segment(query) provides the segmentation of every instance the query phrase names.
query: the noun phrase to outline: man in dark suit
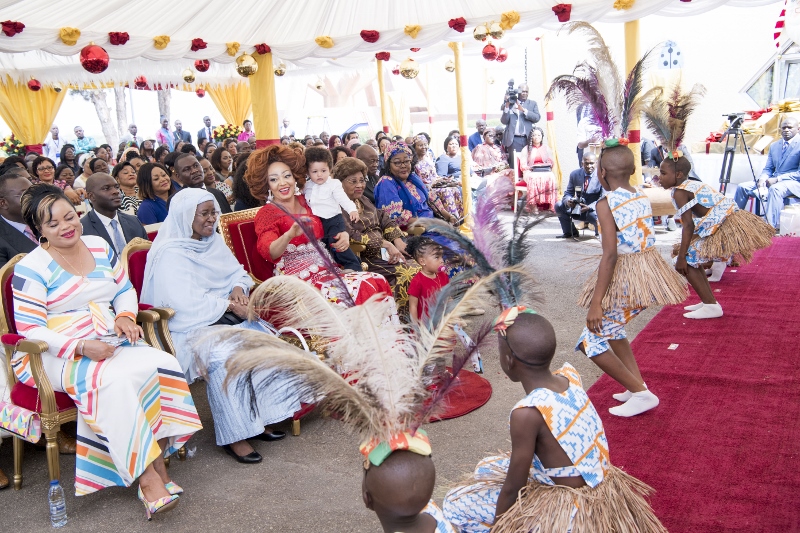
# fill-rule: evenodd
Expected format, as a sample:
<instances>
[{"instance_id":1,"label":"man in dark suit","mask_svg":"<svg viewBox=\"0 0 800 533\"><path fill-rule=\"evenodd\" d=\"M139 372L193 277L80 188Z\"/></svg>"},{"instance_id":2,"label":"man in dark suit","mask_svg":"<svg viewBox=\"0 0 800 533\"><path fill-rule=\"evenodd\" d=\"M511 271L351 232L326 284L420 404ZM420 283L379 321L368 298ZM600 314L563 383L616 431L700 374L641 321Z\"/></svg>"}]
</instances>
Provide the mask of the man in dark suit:
<instances>
[{"instance_id":1,"label":"man in dark suit","mask_svg":"<svg viewBox=\"0 0 800 533\"><path fill-rule=\"evenodd\" d=\"M206 139L207 142L213 142L213 128L211 125L211 120L209 116L203 117L204 127L198 131L197 136L198 142L198 146L201 144L199 139Z\"/></svg>"},{"instance_id":2,"label":"man in dark suit","mask_svg":"<svg viewBox=\"0 0 800 533\"><path fill-rule=\"evenodd\" d=\"M20 200L23 193L31 186L31 182L24 176L28 175L24 170L17 168L16 170L12 169L0 176L0 267L4 266L10 259L21 253L29 253L38 245L33 233L24 221L21 212Z\"/></svg>"},{"instance_id":3,"label":"man in dark suit","mask_svg":"<svg viewBox=\"0 0 800 533\"><path fill-rule=\"evenodd\" d=\"M377 151L368 145L361 145L356 151L356 157L364 163L367 167L366 185L363 194L366 197L374 204L374 188L380 178L379 171L379 157Z\"/></svg>"},{"instance_id":4,"label":"man in dark suit","mask_svg":"<svg viewBox=\"0 0 800 533\"><path fill-rule=\"evenodd\" d=\"M503 137L502 145L507 149L509 166L514 167L514 161L515 155L528 145L531 131L533 126L540 118L538 107L535 101L528 99L528 84L520 84L517 89L518 97L516 105L510 106L507 92L502 107L501 123L506 126Z\"/></svg>"},{"instance_id":5,"label":"man in dark suit","mask_svg":"<svg viewBox=\"0 0 800 533\"><path fill-rule=\"evenodd\" d=\"M172 132L173 140L173 145L177 147L177 143L181 141L191 144L192 140L192 136L189 132L182 129L182 123L180 120L176 120L174 124L176 129Z\"/></svg>"},{"instance_id":6,"label":"man in dark suit","mask_svg":"<svg viewBox=\"0 0 800 533\"><path fill-rule=\"evenodd\" d=\"M555 210L562 228L562 234L556 238L569 238L578 236L578 232L573 223L573 216L571 212L578 204L575 198L579 197L584 199L585 203L581 204L580 215L575 218L594 226L596 237L598 225L596 212L594 208L597 201L601 198L602 190L596 171L597 156L590 152L584 152L582 168L570 172L569 181L563 199L555 205ZM576 193L580 189L580 194Z\"/></svg>"},{"instance_id":7,"label":"man in dark suit","mask_svg":"<svg viewBox=\"0 0 800 533\"><path fill-rule=\"evenodd\" d=\"M204 172L197 158L193 154L183 153L179 153L174 160L174 169L171 176L174 184L178 190L185 188L204 188ZM225 214L232 212L224 193L214 188L206 188L206 190L214 196L220 207L221 213ZM169 201L167 207L169 210Z\"/></svg>"},{"instance_id":8,"label":"man in dark suit","mask_svg":"<svg viewBox=\"0 0 800 533\"><path fill-rule=\"evenodd\" d=\"M147 240L148 236L143 226L136 217L119 211L122 199L122 194L119 185L113 177L104 173L94 173L87 179L85 188L93 209L81 218L84 235L95 235L103 238L119 256L127 243L137 237Z\"/></svg>"},{"instance_id":9,"label":"man in dark suit","mask_svg":"<svg viewBox=\"0 0 800 533\"><path fill-rule=\"evenodd\" d=\"M734 197L739 207L743 209L749 197L759 197L759 189L767 189L767 197L765 217L770 224L777 229L780 221L780 213L783 208L785 199L790 196L800 196L800 128L798 124L798 120L792 117L785 117L781 123L781 131L782 139L773 143L770 147L766 164L756 182L751 181L739 184Z\"/></svg>"}]
</instances>

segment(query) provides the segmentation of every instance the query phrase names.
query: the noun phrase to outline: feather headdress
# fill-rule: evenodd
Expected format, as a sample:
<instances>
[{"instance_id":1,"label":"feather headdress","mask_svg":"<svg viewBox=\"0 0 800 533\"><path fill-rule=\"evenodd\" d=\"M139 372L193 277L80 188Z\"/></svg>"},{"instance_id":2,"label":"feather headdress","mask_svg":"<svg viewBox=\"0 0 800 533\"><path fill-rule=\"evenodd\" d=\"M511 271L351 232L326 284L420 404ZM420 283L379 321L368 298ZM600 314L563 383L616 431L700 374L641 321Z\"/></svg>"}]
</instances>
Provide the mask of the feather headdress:
<instances>
[{"instance_id":1,"label":"feather headdress","mask_svg":"<svg viewBox=\"0 0 800 533\"><path fill-rule=\"evenodd\" d=\"M335 363L336 370L313 354L301 350L271 335L256 331L220 326L205 329L192 340L191 347L201 371L224 360L227 372L226 385L236 381L239 390L251 392L253 406L260 391L269 388L273 397L300 395L306 401L313 401L354 430L364 442L389 442L398 435L415 433L419 426L435 415L447 393L455 384L458 373L491 328L487 322L474 337L473 347L458 348L454 326L463 323L467 312L484 300L496 277L509 274L512 269L504 269L476 282L453 308L420 334L392 319L393 303L376 296L361 305L345 309L331 305L315 288L294 277L278 276L265 281L253 292L248 309L253 317L268 307L271 319L277 327L291 326L307 334L324 337L328 343L326 351ZM432 377L432 369L446 364L453 370L440 377L439 387L432 391L426 386Z\"/></svg>"},{"instance_id":2,"label":"feather headdress","mask_svg":"<svg viewBox=\"0 0 800 533\"><path fill-rule=\"evenodd\" d=\"M681 83L679 79L668 95L663 93L657 96L644 110L645 122L662 143L668 150L667 156L673 159L677 159L683 156L679 149L683 140L688 119L698 106L706 91L705 87L699 84L695 84L690 91L685 93L681 91Z\"/></svg>"},{"instance_id":3,"label":"feather headdress","mask_svg":"<svg viewBox=\"0 0 800 533\"><path fill-rule=\"evenodd\" d=\"M572 75L562 75L555 78L545 98L549 101L559 92L565 95L568 107L574 109L582 105L588 105L590 121L599 128L607 146L626 144L631 123L643 110L652 98L661 93L661 88L655 88L643 93L643 76L651 50L642 56L624 80L619 68L613 60L609 50L602 37L591 24L584 22L574 22L566 25L569 34L580 32L588 35L591 60L579 63L575 68Z\"/></svg>"}]
</instances>

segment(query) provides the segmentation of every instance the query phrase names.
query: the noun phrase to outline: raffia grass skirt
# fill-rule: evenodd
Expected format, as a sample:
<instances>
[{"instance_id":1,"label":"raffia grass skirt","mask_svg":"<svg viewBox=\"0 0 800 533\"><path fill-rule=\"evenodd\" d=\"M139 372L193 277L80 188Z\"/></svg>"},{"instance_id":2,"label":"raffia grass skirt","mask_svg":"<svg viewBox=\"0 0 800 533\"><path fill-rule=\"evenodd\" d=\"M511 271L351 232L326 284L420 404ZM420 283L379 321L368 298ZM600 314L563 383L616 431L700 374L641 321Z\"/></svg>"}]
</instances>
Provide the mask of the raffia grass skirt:
<instances>
[{"instance_id":1,"label":"raffia grass skirt","mask_svg":"<svg viewBox=\"0 0 800 533\"><path fill-rule=\"evenodd\" d=\"M745 210L737 210L727 216L716 232L706 238L700 243L699 250L702 257L712 259L721 259L726 260L732 256L739 255L747 262L751 261L755 251L770 246L775 235L775 229L761 218Z\"/></svg>"},{"instance_id":2,"label":"raffia grass skirt","mask_svg":"<svg viewBox=\"0 0 800 533\"><path fill-rule=\"evenodd\" d=\"M688 296L687 281L667 263L655 247L651 247L642 252L618 255L611 282L602 302L602 309L625 308L643 308L655 305L673 305L683 302ZM597 280L599 265L586 281L578 301L580 306L588 308L591 302Z\"/></svg>"}]
</instances>

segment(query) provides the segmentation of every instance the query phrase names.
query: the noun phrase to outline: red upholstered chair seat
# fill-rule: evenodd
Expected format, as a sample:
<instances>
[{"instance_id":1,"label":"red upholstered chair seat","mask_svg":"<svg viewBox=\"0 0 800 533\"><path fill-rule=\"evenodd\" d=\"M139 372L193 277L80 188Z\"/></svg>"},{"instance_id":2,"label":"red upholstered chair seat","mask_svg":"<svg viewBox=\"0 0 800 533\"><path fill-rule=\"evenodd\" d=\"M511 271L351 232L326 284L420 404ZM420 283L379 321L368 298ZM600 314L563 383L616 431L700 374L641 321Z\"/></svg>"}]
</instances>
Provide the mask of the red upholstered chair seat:
<instances>
[{"instance_id":1,"label":"red upholstered chair seat","mask_svg":"<svg viewBox=\"0 0 800 533\"><path fill-rule=\"evenodd\" d=\"M13 289L12 285L13 279L13 274L5 280L5 285L2 292L4 301L1 303L7 311L5 314L9 333L16 333L16 327L15 318L13 310L14 309L13 300Z\"/></svg>"},{"instance_id":2,"label":"red upholstered chair seat","mask_svg":"<svg viewBox=\"0 0 800 533\"><path fill-rule=\"evenodd\" d=\"M146 262L148 250L139 250L129 254L128 259L128 276L137 293L137 297L141 295L141 291L143 284Z\"/></svg>"},{"instance_id":3,"label":"red upholstered chair seat","mask_svg":"<svg viewBox=\"0 0 800 533\"><path fill-rule=\"evenodd\" d=\"M254 218L238 221L231 221L228 223L229 241L229 245L232 249L237 259L244 268L249 273L257 279L263 281L273 276L273 265L264 259L257 250L257 236L255 230Z\"/></svg>"},{"instance_id":4,"label":"red upholstered chair seat","mask_svg":"<svg viewBox=\"0 0 800 533\"><path fill-rule=\"evenodd\" d=\"M149 239L152 243L153 242L158 233L158 231L153 231L155 232L150 232L146 235L148 235L148 241Z\"/></svg>"},{"instance_id":5,"label":"red upholstered chair seat","mask_svg":"<svg viewBox=\"0 0 800 533\"><path fill-rule=\"evenodd\" d=\"M13 404L35 412L41 412L42 407L39 398L38 390L34 387L27 386L20 382L16 382L11 389L10 399ZM54 393L57 406L59 411L64 411L72 409L76 407L71 397L65 393L56 391Z\"/></svg>"}]
</instances>

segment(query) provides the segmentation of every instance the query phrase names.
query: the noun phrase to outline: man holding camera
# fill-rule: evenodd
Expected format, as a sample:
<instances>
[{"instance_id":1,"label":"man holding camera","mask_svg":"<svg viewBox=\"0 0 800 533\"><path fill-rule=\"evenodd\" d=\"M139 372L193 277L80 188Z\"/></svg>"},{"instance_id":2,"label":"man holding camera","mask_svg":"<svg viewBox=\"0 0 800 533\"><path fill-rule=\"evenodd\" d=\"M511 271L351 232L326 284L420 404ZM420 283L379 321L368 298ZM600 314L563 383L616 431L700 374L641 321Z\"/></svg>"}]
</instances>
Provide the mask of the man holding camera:
<instances>
[{"instance_id":1,"label":"man holding camera","mask_svg":"<svg viewBox=\"0 0 800 533\"><path fill-rule=\"evenodd\" d=\"M528 84L520 84L517 90L513 89L513 78L509 83L509 87L506 93L502 110L501 123L506 126L503 137L502 144L507 150L509 166L514 168L515 155L528 145L528 142L533 125L541 119L536 102L528 99Z\"/></svg>"},{"instance_id":2,"label":"man holding camera","mask_svg":"<svg viewBox=\"0 0 800 533\"><path fill-rule=\"evenodd\" d=\"M594 226L595 236L598 236L598 224L596 212L594 206L601 197L603 191L596 172L597 157L591 151L583 154L582 168L570 172L569 181L563 199L555 205L555 210L562 228L562 234L556 238L570 238L578 236L578 232L573 223L573 219L579 220Z\"/></svg>"},{"instance_id":3,"label":"man holding camera","mask_svg":"<svg viewBox=\"0 0 800 533\"><path fill-rule=\"evenodd\" d=\"M778 229L780 221L780 213L783 208L785 197L794 196L800 197L800 135L798 135L798 120L792 117L787 117L782 120L780 128L782 139L772 144L769 150L767 162L757 182L750 182L740 183L736 190L734 198L739 208L744 209L749 197L761 198L762 203L766 203L765 216L768 223Z\"/></svg>"}]
</instances>

